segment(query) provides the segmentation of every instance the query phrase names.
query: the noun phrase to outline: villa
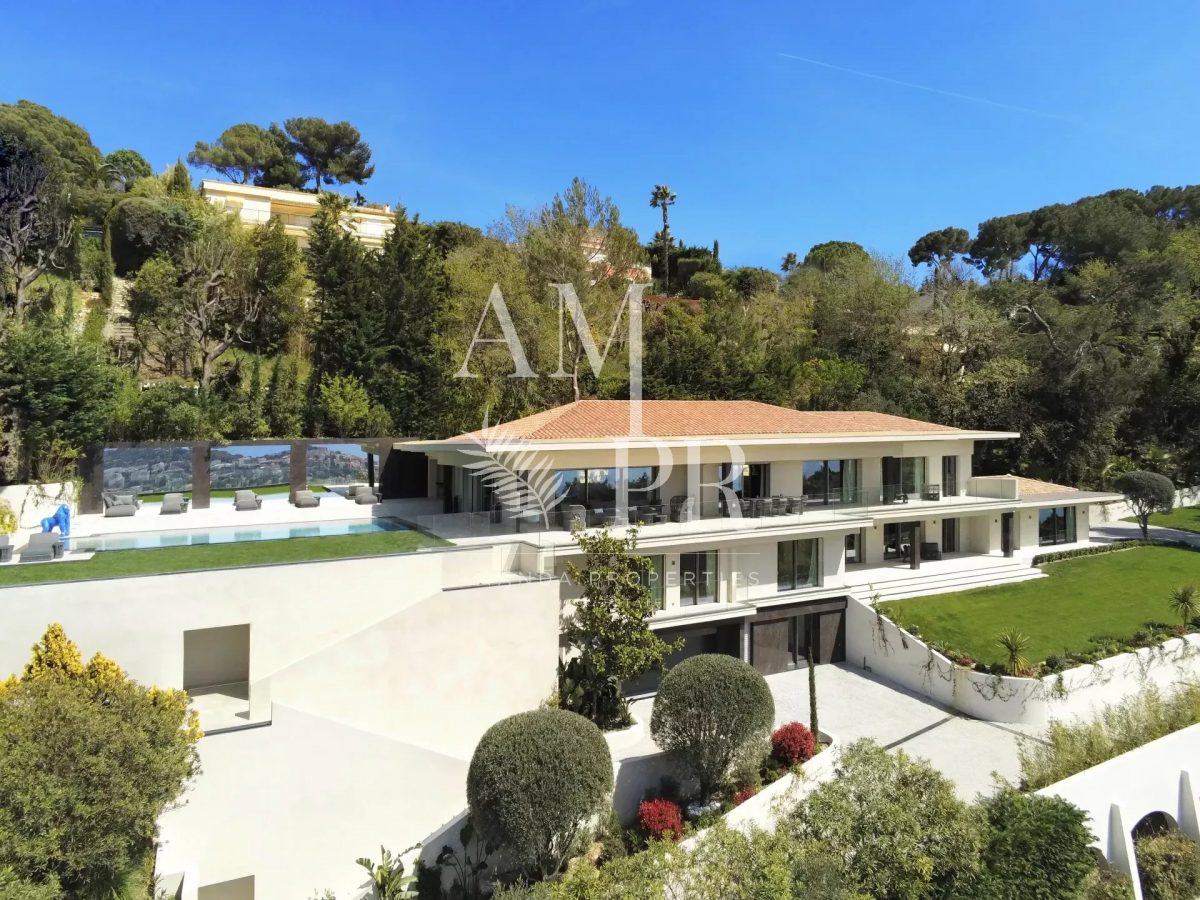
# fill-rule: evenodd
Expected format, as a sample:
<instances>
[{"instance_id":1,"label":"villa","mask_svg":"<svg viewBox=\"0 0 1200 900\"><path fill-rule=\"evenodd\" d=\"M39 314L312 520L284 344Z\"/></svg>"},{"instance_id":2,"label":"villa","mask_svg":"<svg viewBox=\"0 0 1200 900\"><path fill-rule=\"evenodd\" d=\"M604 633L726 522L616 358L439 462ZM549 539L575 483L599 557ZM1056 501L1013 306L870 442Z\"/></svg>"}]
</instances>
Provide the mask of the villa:
<instances>
[{"instance_id":1,"label":"villa","mask_svg":"<svg viewBox=\"0 0 1200 900\"><path fill-rule=\"evenodd\" d=\"M1083 491L1016 476L972 476L972 459L978 442L1016 439L1016 433L966 430L872 412L807 412L748 401L657 401L583 400L499 426L439 441L404 442L396 448L426 453L428 495L444 512L420 518L422 526L454 541L515 540L531 543L534 570L562 578L568 560L579 557L570 526L639 526L638 550L651 560L646 579L660 608L652 624L666 640L686 639L678 658L702 652L726 652L743 657L766 675L803 664L809 651L818 663L842 661L845 654L844 600L848 591L892 597L1038 577L1028 564L1031 553L1088 543L1090 505L1122 499L1119 495ZM489 483L487 461L525 469L516 504Z\"/></svg>"},{"instance_id":2,"label":"villa","mask_svg":"<svg viewBox=\"0 0 1200 900\"><path fill-rule=\"evenodd\" d=\"M242 224L259 225L267 223L272 216L279 217L286 231L303 247L308 245L308 234L312 219L319 207L319 194L304 191L262 187L250 184L239 184L205 178L201 183L201 193L210 203L237 215ZM346 228L366 246L376 249L382 246L384 239L394 226L392 209L384 203L349 207L344 218Z\"/></svg>"}]
</instances>

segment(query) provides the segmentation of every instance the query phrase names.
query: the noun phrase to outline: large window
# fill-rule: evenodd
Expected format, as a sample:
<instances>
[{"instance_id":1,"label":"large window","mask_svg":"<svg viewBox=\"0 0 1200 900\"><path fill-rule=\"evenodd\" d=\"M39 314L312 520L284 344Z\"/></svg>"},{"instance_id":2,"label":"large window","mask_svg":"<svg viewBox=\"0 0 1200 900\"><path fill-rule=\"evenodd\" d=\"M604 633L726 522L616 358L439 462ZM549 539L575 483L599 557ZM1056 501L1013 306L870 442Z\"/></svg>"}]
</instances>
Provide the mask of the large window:
<instances>
[{"instance_id":1,"label":"large window","mask_svg":"<svg viewBox=\"0 0 1200 900\"><path fill-rule=\"evenodd\" d=\"M908 559L914 543L918 523L912 522L890 522L884 524L884 560Z\"/></svg>"},{"instance_id":2,"label":"large window","mask_svg":"<svg viewBox=\"0 0 1200 900\"><path fill-rule=\"evenodd\" d=\"M628 473L629 504L633 506L652 505L661 503L659 487L649 488L657 479L658 471L656 467L630 467Z\"/></svg>"},{"instance_id":3,"label":"large window","mask_svg":"<svg viewBox=\"0 0 1200 900\"><path fill-rule=\"evenodd\" d=\"M663 594L664 558L661 554L643 557L648 563L639 567L639 575L643 584L648 587L656 609L664 609Z\"/></svg>"},{"instance_id":4,"label":"large window","mask_svg":"<svg viewBox=\"0 0 1200 900\"><path fill-rule=\"evenodd\" d=\"M555 474L558 480L557 489L565 497L561 505L564 509L571 505L579 505L594 510L616 507L617 498L617 481L619 470L615 468L582 469L560 470Z\"/></svg>"},{"instance_id":5,"label":"large window","mask_svg":"<svg viewBox=\"0 0 1200 900\"><path fill-rule=\"evenodd\" d=\"M728 463L721 465L720 475L723 483L741 499L765 498L770 496L770 463L751 463L735 467Z\"/></svg>"},{"instance_id":6,"label":"large window","mask_svg":"<svg viewBox=\"0 0 1200 900\"><path fill-rule=\"evenodd\" d=\"M859 485L859 460L815 460L803 462L803 491L811 504L852 502L856 499Z\"/></svg>"},{"instance_id":7,"label":"large window","mask_svg":"<svg viewBox=\"0 0 1200 900\"><path fill-rule=\"evenodd\" d=\"M717 602L717 551L705 551L701 552L680 554L680 604L686 606Z\"/></svg>"},{"instance_id":8,"label":"large window","mask_svg":"<svg viewBox=\"0 0 1200 900\"><path fill-rule=\"evenodd\" d=\"M923 491L926 477L925 465L926 461L924 457L883 457L882 464L884 502L891 502L902 496L918 495Z\"/></svg>"},{"instance_id":9,"label":"large window","mask_svg":"<svg viewBox=\"0 0 1200 900\"><path fill-rule=\"evenodd\" d=\"M779 542L777 562L777 590L784 591L819 585L820 546L818 539L808 539Z\"/></svg>"},{"instance_id":10,"label":"large window","mask_svg":"<svg viewBox=\"0 0 1200 900\"><path fill-rule=\"evenodd\" d=\"M1039 545L1049 545L1075 542L1076 538L1076 511L1074 506L1042 509L1038 511L1039 517Z\"/></svg>"}]
</instances>

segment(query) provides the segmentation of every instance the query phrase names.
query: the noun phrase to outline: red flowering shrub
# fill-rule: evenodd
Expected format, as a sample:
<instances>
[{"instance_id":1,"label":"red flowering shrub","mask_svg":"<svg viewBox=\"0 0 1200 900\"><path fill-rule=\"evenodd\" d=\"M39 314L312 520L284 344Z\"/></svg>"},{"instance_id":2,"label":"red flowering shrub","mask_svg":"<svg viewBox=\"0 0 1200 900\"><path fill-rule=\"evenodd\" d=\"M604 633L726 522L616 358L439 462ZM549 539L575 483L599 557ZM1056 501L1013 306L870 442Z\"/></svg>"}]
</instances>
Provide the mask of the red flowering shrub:
<instances>
[{"instance_id":1,"label":"red flowering shrub","mask_svg":"<svg viewBox=\"0 0 1200 900\"><path fill-rule=\"evenodd\" d=\"M678 804L664 797L640 802L638 812L640 827L650 836L656 838L670 838L677 841L683 837L683 823L681 810Z\"/></svg>"},{"instance_id":2,"label":"red flowering shrub","mask_svg":"<svg viewBox=\"0 0 1200 900\"><path fill-rule=\"evenodd\" d=\"M788 766L808 761L813 755L815 750L815 739L808 727L799 722L792 722L779 727L772 735L772 756L779 762Z\"/></svg>"},{"instance_id":3,"label":"red flowering shrub","mask_svg":"<svg viewBox=\"0 0 1200 900\"><path fill-rule=\"evenodd\" d=\"M739 806L747 800L756 795L760 789L756 786L747 786L736 793L734 797L734 806Z\"/></svg>"}]
</instances>

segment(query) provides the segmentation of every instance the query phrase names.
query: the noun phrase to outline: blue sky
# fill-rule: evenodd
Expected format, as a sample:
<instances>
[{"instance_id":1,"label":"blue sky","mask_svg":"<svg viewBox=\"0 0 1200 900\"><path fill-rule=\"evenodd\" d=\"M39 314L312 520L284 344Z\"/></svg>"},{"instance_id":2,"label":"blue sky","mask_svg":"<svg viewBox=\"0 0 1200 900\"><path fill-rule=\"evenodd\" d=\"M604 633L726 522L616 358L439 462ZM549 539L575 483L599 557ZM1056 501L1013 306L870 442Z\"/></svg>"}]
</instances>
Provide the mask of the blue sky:
<instances>
[{"instance_id":1,"label":"blue sky","mask_svg":"<svg viewBox=\"0 0 1200 900\"><path fill-rule=\"evenodd\" d=\"M984 218L1116 188L1199 181L1200 91L1192 51L1200 37L1200 8L1183 0L1148 4L1068 0L998 4L796 3L495 2L471 4L358 3L336 14L337 4L297 0L284 4L160 5L150 14L105 12L97 4L42 2L11 7L5 12L6 50L0 58L0 101L32 98L85 125L104 151L132 145L160 168L233 123L312 115L355 122L373 148L378 172L363 191L374 200L403 203L426 219L459 219L483 227L501 217L506 203L537 207L578 174L612 196L645 240L660 223L647 200L652 184L667 181L680 197L672 212L673 232L691 244L720 240L723 262L777 266L782 254L833 238L901 256L921 233L951 224L973 229Z\"/></svg>"}]
</instances>

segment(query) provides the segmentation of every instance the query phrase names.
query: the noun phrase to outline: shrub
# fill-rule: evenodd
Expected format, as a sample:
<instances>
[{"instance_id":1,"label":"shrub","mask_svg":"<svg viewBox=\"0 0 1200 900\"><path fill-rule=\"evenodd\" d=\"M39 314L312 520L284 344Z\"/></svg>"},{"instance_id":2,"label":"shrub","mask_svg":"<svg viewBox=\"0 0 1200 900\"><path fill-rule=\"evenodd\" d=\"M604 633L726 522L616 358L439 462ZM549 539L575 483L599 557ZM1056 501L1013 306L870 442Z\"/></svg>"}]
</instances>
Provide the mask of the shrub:
<instances>
[{"instance_id":1,"label":"shrub","mask_svg":"<svg viewBox=\"0 0 1200 900\"><path fill-rule=\"evenodd\" d=\"M1122 474L1114 483L1115 488L1123 493L1141 528L1143 539L1148 539L1148 517L1155 512L1168 512L1172 509L1175 499L1175 489L1170 479L1158 473L1139 470L1134 470Z\"/></svg>"},{"instance_id":2,"label":"shrub","mask_svg":"<svg viewBox=\"0 0 1200 900\"><path fill-rule=\"evenodd\" d=\"M772 756L783 765L790 766L808 761L815 753L815 739L808 727L799 722L792 722L784 725L774 731L771 737L772 749Z\"/></svg>"},{"instance_id":3,"label":"shrub","mask_svg":"<svg viewBox=\"0 0 1200 900\"><path fill-rule=\"evenodd\" d=\"M1005 787L981 804L988 824L981 858L984 867L982 895L997 900L1052 900L1061 897L1076 897L1095 864L1090 848L1091 836L1085 824L1087 814L1061 798L1022 793L1010 787Z\"/></svg>"},{"instance_id":4,"label":"shrub","mask_svg":"<svg viewBox=\"0 0 1200 900\"><path fill-rule=\"evenodd\" d=\"M1200 845L1181 832L1173 830L1140 838L1135 843L1137 864L1143 893L1147 900L1190 900L1200 895Z\"/></svg>"},{"instance_id":5,"label":"shrub","mask_svg":"<svg viewBox=\"0 0 1200 900\"><path fill-rule=\"evenodd\" d=\"M467 776L467 794L470 814L485 839L506 850L510 861L519 868L546 878L558 870L586 819L596 813L613 786L613 766L608 746L599 728L581 716L564 710L540 709L511 716L496 723L483 735L472 757Z\"/></svg>"},{"instance_id":6,"label":"shrub","mask_svg":"<svg viewBox=\"0 0 1200 900\"><path fill-rule=\"evenodd\" d=\"M733 802L734 806L739 806L760 792L759 786L748 786L736 792Z\"/></svg>"},{"instance_id":7,"label":"shrub","mask_svg":"<svg viewBox=\"0 0 1200 900\"><path fill-rule=\"evenodd\" d=\"M1030 790L1040 789L1158 738L1200 722L1200 686L1184 685L1165 698L1156 687L1151 686L1117 704L1107 707L1092 721L1066 723L1052 722L1043 740L1022 742L1019 751L1022 772L1021 787Z\"/></svg>"},{"instance_id":8,"label":"shrub","mask_svg":"<svg viewBox=\"0 0 1200 900\"><path fill-rule=\"evenodd\" d=\"M0 499L0 534L10 534L16 531L18 524L18 519L16 514L11 505L8 501Z\"/></svg>"},{"instance_id":9,"label":"shrub","mask_svg":"<svg viewBox=\"0 0 1200 900\"><path fill-rule=\"evenodd\" d=\"M1134 895L1131 883L1127 876L1106 866L1101 866L1091 871L1085 881L1081 900L1134 900Z\"/></svg>"},{"instance_id":10,"label":"shrub","mask_svg":"<svg viewBox=\"0 0 1200 900\"><path fill-rule=\"evenodd\" d=\"M754 741L765 737L774 720L774 702L764 678L752 666L734 657L717 654L702 654L688 658L667 672L662 681L654 703L651 721L651 735L663 750L677 754L685 771L698 782L700 799L706 801L740 752Z\"/></svg>"},{"instance_id":11,"label":"shrub","mask_svg":"<svg viewBox=\"0 0 1200 900\"><path fill-rule=\"evenodd\" d=\"M883 898L918 898L957 895L975 876L984 833L978 812L958 799L952 783L924 761L912 759L902 752L893 754L871 741L863 739L848 746L838 760L838 777L815 788L781 826L801 840L814 840L837 851L849 861L860 893Z\"/></svg>"},{"instance_id":12,"label":"shrub","mask_svg":"<svg viewBox=\"0 0 1200 900\"><path fill-rule=\"evenodd\" d=\"M665 798L644 801L639 805L638 814L639 825L649 837L659 839L668 838L677 841L683 837L683 824L682 813L679 805Z\"/></svg>"}]
</instances>

